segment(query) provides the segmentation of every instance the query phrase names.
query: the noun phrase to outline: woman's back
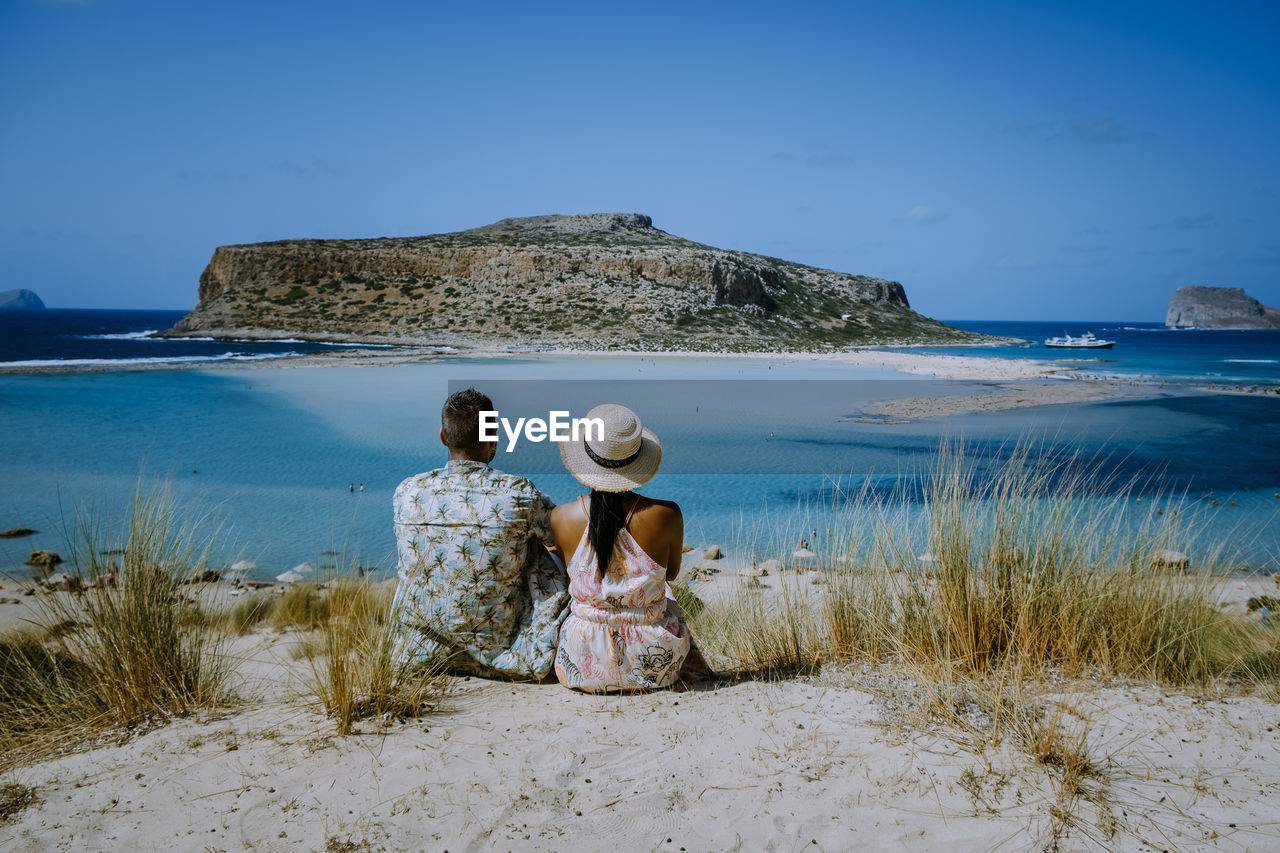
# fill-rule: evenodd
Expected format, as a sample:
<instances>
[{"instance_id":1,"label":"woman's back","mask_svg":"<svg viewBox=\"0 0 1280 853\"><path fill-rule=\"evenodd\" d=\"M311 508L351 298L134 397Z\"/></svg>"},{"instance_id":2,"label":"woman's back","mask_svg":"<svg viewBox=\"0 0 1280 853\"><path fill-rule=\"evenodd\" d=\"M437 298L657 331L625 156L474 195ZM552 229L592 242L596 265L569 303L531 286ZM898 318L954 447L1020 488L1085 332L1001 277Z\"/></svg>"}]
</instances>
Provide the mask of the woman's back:
<instances>
[{"instance_id":1,"label":"woman's back","mask_svg":"<svg viewBox=\"0 0 1280 853\"><path fill-rule=\"evenodd\" d=\"M596 554L584 531L583 540L567 567L570 598L578 604L577 613L592 620L612 624L636 623L657 621L662 614L647 612L654 608L664 609L667 591L666 569L643 550L625 528L618 533L607 571L603 575L599 572Z\"/></svg>"},{"instance_id":2,"label":"woman's back","mask_svg":"<svg viewBox=\"0 0 1280 853\"><path fill-rule=\"evenodd\" d=\"M673 580L679 572L683 546L683 522L680 507L674 502L648 498L637 494L628 506L624 507L627 519L623 527L637 546L655 562L666 570L666 579ZM586 499L581 499L556 507L551 516L551 526L554 539L567 565L575 559L588 527L589 519Z\"/></svg>"},{"instance_id":3,"label":"woman's back","mask_svg":"<svg viewBox=\"0 0 1280 853\"><path fill-rule=\"evenodd\" d=\"M679 508L673 503L634 496L624 523L616 533L606 571L601 572L589 531L590 514L582 501L558 507L552 514L552 528L558 548L565 554L570 583L571 613L562 626L556 660L556 674L564 686L587 690L633 690L667 686L675 680L691 646L679 607L670 595L666 581L678 571L682 542L682 525Z\"/></svg>"}]
</instances>

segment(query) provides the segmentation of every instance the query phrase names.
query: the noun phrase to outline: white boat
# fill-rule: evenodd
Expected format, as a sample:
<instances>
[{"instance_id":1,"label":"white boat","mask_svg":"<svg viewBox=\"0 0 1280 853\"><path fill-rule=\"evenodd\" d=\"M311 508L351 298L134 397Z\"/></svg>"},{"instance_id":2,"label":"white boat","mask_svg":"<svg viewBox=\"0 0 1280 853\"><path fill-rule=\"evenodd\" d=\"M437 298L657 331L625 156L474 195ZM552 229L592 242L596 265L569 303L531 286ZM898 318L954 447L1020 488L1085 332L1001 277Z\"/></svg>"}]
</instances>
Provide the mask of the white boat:
<instances>
[{"instance_id":1,"label":"white boat","mask_svg":"<svg viewBox=\"0 0 1280 853\"><path fill-rule=\"evenodd\" d=\"M1092 332L1086 332L1078 337L1067 334L1063 336L1049 338L1044 341L1044 346L1051 348L1078 348L1105 349L1113 347L1116 341L1096 338Z\"/></svg>"}]
</instances>

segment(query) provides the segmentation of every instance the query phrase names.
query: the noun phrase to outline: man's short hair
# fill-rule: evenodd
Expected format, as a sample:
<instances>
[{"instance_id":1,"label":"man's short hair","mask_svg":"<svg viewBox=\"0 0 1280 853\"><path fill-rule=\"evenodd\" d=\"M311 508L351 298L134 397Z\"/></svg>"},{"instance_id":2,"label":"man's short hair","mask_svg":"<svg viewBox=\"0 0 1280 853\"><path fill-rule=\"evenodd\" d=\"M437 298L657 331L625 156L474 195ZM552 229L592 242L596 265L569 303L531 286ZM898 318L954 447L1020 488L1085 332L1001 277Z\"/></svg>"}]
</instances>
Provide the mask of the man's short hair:
<instances>
[{"instance_id":1,"label":"man's short hair","mask_svg":"<svg viewBox=\"0 0 1280 853\"><path fill-rule=\"evenodd\" d=\"M474 449L480 445L479 432L479 412L484 411L493 411L494 407L489 397L473 388L469 388L453 394L447 399L442 409L442 435L445 445L451 449Z\"/></svg>"}]
</instances>

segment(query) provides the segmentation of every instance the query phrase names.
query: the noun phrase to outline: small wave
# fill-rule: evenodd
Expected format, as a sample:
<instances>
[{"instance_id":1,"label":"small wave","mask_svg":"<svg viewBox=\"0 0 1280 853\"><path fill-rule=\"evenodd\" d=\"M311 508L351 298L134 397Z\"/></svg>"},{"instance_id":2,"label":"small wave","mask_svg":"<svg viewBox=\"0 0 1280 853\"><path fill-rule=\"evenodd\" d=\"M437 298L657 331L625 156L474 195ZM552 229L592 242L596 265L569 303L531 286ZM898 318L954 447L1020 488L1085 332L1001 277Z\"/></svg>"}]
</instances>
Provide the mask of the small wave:
<instances>
[{"instance_id":1,"label":"small wave","mask_svg":"<svg viewBox=\"0 0 1280 853\"><path fill-rule=\"evenodd\" d=\"M182 337L168 337L155 340L186 342L260 343L323 343L299 339L248 339L222 338L195 336L186 336Z\"/></svg>"},{"instance_id":2,"label":"small wave","mask_svg":"<svg viewBox=\"0 0 1280 853\"><path fill-rule=\"evenodd\" d=\"M89 340L134 340L147 339L159 330L147 330L145 331L107 334L87 335L82 335L76 336L80 339Z\"/></svg>"},{"instance_id":3,"label":"small wave","mask_svg":"<svg viewBox=\"0 0 1280 853\"><path fill-rule=\"evenodd\" d=\"M1227 363L1254 364L1276 364L1280 363L1280 360L1274 359L1224 359L1223 361Z\"/></svg>"},{"instance_id":4,"label":"small wave","mask_svg":"<svg viewBox=\"0 0 1280 853\"><path fill-rule=\"evenodd\" d=\"M122 358L118 359L100 358L36 360L0 362L0 367L11 368L82 367L175 364L187 364L232 361L254 361L274 359L302 355L302 353L289 351L277 353L259 354L236 353L230 352L214 356L175 356L144 358Z\"/></svg>"},{"instance_id":5,"label":"small wave","mask_svg":"<svg viewBox=\"0 0 1280 853\"><path fill-rule=\"evenodd\" d=\"M174 342L212 342L262 344L308 344L322 347L372 349L384 348L389 349L416 349L430 352L449 353L459 352L456 348L448 346L416 345L412 344L388 344L320 341L301 339L292 339L256 338L241 339L204 337L170 337L156 340Z\"/></svg>"}]
</instances>

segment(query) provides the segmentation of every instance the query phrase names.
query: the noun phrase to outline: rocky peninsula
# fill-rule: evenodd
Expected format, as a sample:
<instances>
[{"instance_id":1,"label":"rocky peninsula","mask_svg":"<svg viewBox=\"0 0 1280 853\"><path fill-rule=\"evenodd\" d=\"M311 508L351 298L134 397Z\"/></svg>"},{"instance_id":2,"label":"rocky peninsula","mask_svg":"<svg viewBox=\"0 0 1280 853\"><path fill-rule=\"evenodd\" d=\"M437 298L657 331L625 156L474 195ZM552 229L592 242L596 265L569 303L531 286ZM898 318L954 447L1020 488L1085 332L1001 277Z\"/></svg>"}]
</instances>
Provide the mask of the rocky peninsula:
<instances>
[{"instance_id":1,"label":"rocky peninsula","mask_svg":"<svg viewBox=\"0 0 1280 853\"><path fill-rule=\"evenodd\" d=\"M776 258L715 248L671 235L654 227L649 216L631 213L519 218L461 232L419 237L339 240L293 240L218 247L200 279L198 306L165 336L285 337L392 344L431 344L467 347L550 347L589 350L678 351L819 351L862 344L975 343L989 339L941 324L912 311L901 283L811 267Z\"/></svg>"},{"instance_id":2,"label":"rocky peninsula","mask_svg":"<svg viewBox=\"0 0 1280 853\"><path fill-rule=\"evenodd\" d=\"M1166 318L1166 326L1170 328L1189 328L1235 330L1280 328L1280 309L1267 306L1248 296L1241 287L1186 286L1178 288L1170 302Z\"/></svg>"}]
</instances>

